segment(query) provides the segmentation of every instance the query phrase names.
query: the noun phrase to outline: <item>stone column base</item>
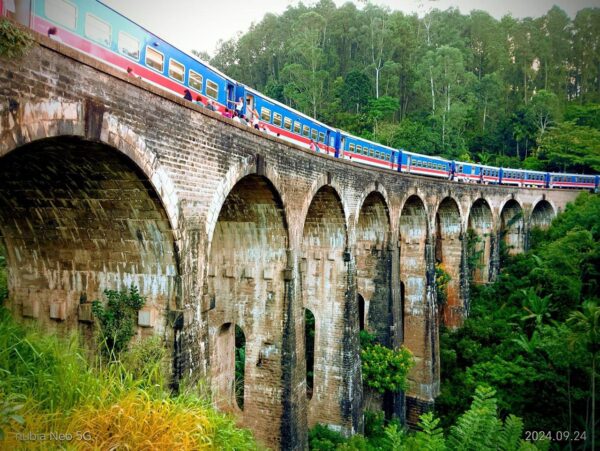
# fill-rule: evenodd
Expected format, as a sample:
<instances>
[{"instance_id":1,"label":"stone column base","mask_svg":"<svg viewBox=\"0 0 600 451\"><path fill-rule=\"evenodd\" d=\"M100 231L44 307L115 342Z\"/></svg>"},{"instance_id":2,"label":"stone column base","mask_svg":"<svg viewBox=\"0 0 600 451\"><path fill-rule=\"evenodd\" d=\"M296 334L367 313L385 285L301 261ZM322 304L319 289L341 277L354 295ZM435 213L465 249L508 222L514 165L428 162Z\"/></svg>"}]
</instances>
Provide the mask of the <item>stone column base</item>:
<instances>
[{"instance_id":1,"label":"stone column base","mask_svg":"<svg viewBox=\"0 0 600 451\"><path fill-rule=\"evenodd\" d=\"M419 422L419 418L422 414L433 410L434 404L434 400L425 400L413 397L406 395L406 424L409 428L413 429L417 426Z\"/></svg>"}]
</instances>

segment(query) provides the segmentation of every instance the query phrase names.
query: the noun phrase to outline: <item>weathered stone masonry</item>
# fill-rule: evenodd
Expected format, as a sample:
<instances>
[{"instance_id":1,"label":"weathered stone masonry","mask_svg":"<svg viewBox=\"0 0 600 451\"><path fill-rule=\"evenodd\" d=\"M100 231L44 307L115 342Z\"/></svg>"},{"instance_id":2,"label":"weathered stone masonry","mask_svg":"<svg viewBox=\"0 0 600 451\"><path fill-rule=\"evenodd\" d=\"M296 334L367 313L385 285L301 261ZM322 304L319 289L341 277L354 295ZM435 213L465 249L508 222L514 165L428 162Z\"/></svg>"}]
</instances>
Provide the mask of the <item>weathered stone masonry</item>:
<instances>
[{"instance_id":1,"label":"weathered stone masonry","mask_svg":"<svg viewBox=\"0 0 600 451\"><path fill-rule=\"evenodd\" d=\"M171 346L177 376L209 380L220 408L232 411L263 442L273 448L306 449L308 426L321 422L348 434L361 431L363 398L357 333L362 326L394 346L405 344L417 358L406 400L408 422L416 422L419 412L431 405L439 390L438 324L442 319L452 326L460 324L466 305L465 237L468 230L481 236L481 267L475 277L484 283L496 275L501 241L516 251L528 246L527 234L531 226L543 226L577 194L572 192L459 184L403 175L314 154L246 128L121 73L42 36L37 44L23 60L4 60L0 66L0 236L8 252L10 306L17 316L61 332L77 327L85 334L91 334L89 301L101 297L104 288L120 289L134 283L150 303L139 317L139 335L161 334ZM238 407L233 392L233 329L241 327L246 339L244 406ZM303 309L307 308L315 315L314 393L307 399ZM435 262L442 263L452 277L447 305L438 308L435 286Z\"/></svg>"}]
</instances>

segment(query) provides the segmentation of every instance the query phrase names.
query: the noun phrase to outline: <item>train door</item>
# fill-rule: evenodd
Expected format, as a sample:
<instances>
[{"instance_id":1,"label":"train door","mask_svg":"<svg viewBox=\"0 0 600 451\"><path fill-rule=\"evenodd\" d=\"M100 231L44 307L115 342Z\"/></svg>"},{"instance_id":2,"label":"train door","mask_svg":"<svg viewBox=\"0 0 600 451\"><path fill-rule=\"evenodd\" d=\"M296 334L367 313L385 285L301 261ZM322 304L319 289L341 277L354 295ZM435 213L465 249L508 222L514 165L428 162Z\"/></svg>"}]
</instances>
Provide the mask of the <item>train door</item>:
<instances>
[{"instance_id":1,"label":"train door","mask_svg":"<svg viewBox=\"0 0 600 451\"><path fill-rule=\"evenodd\" d=\"M231 82L227 82L227 86L226 90L227 92L226 107L232 109L235 107L234 102L236 101L235 96L235 87Z\"/></svg>"},{"instance_id":2,"label":"train door","mask_svg":"<svg viewBox=\"0 0 600 451\"><path fill-rule=\"evenodd\" d=\"M411 155L407 155L407 173L411 173L412 156Z\"/></svg>"},{"instance_id":3,"label":"train door","mask_svg":"<svg viewBox=\"0 0 600 451\"><path fill-rule=\"evenodd\" d=\"M345 143L345 139L341 136L341 134L339 130L337 130L335 134L334 146L335 152L334 156L338 159L340 155L343 151L342 147Z\"/></svg>"},{"instance_id":4,"label":"train door","mask_svg":"<svg viewBox=\"0 0 600 451\"><path fill-rule=\"evenodd\" d=\"M245 87L244 85L240 85L238 84L235 89L235 101L236 101L241 98L244 102L244 104L242 108L242 114L246 115L247 114L246 110L245 93Z\"/></svg>"}]
</instances>

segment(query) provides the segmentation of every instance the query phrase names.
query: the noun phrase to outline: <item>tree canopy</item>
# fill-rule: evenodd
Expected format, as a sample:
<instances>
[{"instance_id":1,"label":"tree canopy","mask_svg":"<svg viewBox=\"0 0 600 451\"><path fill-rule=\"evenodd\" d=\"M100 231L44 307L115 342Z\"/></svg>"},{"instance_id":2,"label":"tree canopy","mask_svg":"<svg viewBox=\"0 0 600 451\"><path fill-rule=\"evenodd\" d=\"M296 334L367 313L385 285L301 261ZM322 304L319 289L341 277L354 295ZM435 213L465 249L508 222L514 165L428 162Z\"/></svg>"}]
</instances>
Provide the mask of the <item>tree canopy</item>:
<instances>
[{"instance_id":1,"label":"tree canopy","mask_svg":"<svg viewBox=\"0 0 600 451\"><path fill-rule=\"evenodd\" d=\"M211 63L234 78L335 127L394 147L452 158L462 157L491 164L519 166L545 170L563 170L579 172L598 172L598 133L600 125L600 8L584 8L572 19L556 5L541 17L518 19L508 15L498 20L483 11L475 10L466 15L453 8L443 11L433 9L422 17L404 14L367 2L359 8L353 2L338 6L331 0L321 0L310 7L302 3L290 7L281 15L267 14L246 33L221 43Z\"/></svg>"}]
</instances>

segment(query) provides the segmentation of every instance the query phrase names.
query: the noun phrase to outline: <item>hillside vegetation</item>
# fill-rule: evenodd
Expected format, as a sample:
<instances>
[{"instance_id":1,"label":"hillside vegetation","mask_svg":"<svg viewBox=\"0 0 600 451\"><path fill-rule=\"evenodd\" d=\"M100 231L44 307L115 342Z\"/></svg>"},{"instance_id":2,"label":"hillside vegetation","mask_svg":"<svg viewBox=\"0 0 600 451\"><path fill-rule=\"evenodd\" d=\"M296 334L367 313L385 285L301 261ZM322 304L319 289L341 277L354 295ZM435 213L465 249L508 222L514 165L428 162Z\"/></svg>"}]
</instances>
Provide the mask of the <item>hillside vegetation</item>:
<instances>
[{"instance_id":1,"label":"hillside vegetation","mask_svg":"<svg viewBox=\"0 0 600 451\"><path fill-rule=\"evenodd\" d=\"M83 449L246 450L259 449L249 431L236 428L232 419L212 407L208 396L183 387L178 394L172 394L163 375L168 374L167 358L164 347L159 339L149 339L120 354L118 360L109 360L98 357L89 362L75 335L68 340L38 333L14 322L8 310L0 306L0 449Z\"/></svg>"},{"instance_id":2,"label":"hillside vegetation","mask_svg":"<svg viewBox=\"0 0 600 451\"><path fill-rule=\"evenodd\" d=\"M465 16L456 9L423 11L423 18L379 7L369 2L360 8L349 2L337 8L332 0L321 0L313 6L291 6L281 15L268 14L245 34L221 43L211 63L232 77L276 99L326 123L396 148L503 166L559 171L600 172L600 8L582 9L572 20L556 5L541 17L520 19L505 16L498 20L483 11L475 10Z\"/></svg>"}]
</instances>

